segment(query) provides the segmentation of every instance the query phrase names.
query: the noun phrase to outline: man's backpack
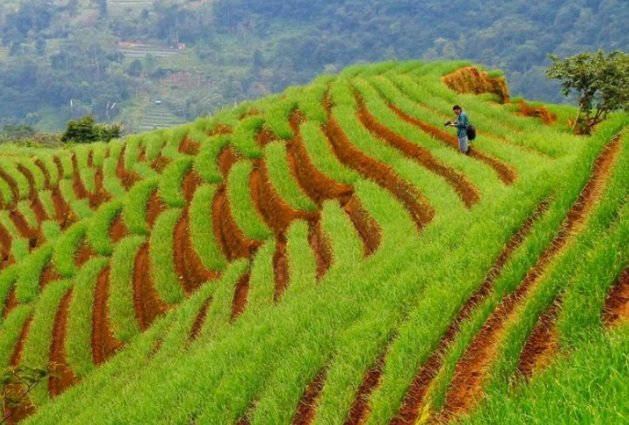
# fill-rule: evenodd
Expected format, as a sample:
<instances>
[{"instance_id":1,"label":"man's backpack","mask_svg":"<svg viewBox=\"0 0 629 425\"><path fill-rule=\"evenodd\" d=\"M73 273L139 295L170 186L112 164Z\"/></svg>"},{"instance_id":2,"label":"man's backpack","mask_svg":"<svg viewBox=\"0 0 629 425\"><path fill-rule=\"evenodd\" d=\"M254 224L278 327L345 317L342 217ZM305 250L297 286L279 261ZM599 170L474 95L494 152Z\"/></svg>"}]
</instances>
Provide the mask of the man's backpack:
<instances>
[{"instance_id":1,"label":"man's backpack","mask_svg":"<svg viewBox=\"0 0 629 425\"><path fill-rule=\"evenodd\" d=\"M469 124L466 129L466 134L469 141L474 140L476 137L476 130L474 126L470 124Z\"/></svg>"}]
</instances>

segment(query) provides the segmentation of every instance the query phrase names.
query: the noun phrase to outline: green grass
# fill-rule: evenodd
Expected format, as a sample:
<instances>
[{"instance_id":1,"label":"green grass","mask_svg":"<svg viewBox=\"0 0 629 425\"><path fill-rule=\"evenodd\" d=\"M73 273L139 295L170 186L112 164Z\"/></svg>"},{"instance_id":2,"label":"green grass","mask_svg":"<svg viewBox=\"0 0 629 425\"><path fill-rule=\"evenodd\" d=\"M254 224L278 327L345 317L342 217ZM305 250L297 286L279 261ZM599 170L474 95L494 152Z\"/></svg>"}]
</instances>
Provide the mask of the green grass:
<instances>
[{"instance_id":1,"label":"green grass","mask_svg":"<svg viewBox=\"0 0 629 425\"><path fill-rule=\"evenodd\" d=\"M65 350L68 363L75 374L79 377L83 377L89 374L94 368L92 357L92 329L93 303L97 277L109 262L104 258L97 257L87 261L73 280L73 296L69 306L66 331L69 336L65 341Z\"/></svg>"},{"instance_id":2,"label":"green grass","mask_svg":"<svg viewBox=\"0 0 629 425\"><path fill-rule=\"evenodd\" d=\"M181 210L175 209L163 211L157 219L149 240L149 252L151 269L150 270L156 290L160 298L169 304L179 303L183 299L185 295L180 282L180 278L175 271L173 245L174 237L174 229L181 216Z\"/></svg>"},{"instance_id":3,"label":"green grass","mask_svg":"<svg viewBox=\"0 0 629 425\"><path fill-rule=\"evenodd\" d=\"M247 237L259 240L264 240L271 237L272 233L270 229L264 222L255 207L249 185L249 181L252 168L251 162L247 161L238 161L231 169L228 177L227 188L227 195L231 209L232 214L237 224Z\"/></svg>"},{"instance_id":4,"label":"green grass","mask_svg":"<svg viewBox=\"0 0 629 425\"><path fill-rule=\"evenodd\" d=\"M225 269L227 262L216 239L213 229L213 222L211 213L213 200L216 190L215 186L207 185L202 185L196 191L190 205L190 209L189 213L190 217L189 226L192 244L201 261L206 268L212 270L221 270Z\"/></svg>"},{"instance_id":5,"label":"green grass","mask_svg":"<svg viewBox=\"0 0 629 425\"><path fill-rule=\"evenodd\" d=\"M282 199L292 207L297 210L312 212L316 211L317 206L303 191L299 186L289 167L286 151L286 146L284 142L278 141L266 145L264 149L264 158L267 169L269 181Z\"/></svg>"},{"instance_id":6,"label":"green grass","mask_svg":"<svg viewBox=\"0 0 629 425\"><path fill-rule=\"evenodd\" d=\"M111 268L109 286L109 300L108 302L113 334L119 341L128 342L140 331L139 325L135 316L133 302L133 290L132 286L135 257L141 245L145 242L145 238L138 236L129 236L119 242L116 246L112 256L110 264Z\"/></svg>"},{"instance_id":7,"label":"green grass","mask_svg":"<svg viewBox=\"0 0 629 425\"><path fill-rule=\"evenodd\" d=\"M435 413L442 405L458 361L500 301L515 290L548 247L590 175L593 162L610 139L629 124L626 114L615 114L588 139L572 136L563 122L549 127L516 114L513 105L496 105L489 95L457 95L442 85L441 76L469 64L461 61L432 64L415 62L362 65L258 101L245 102L183 126L138 135L106 144L50 150L41 158L59 156L66 177L58 184L77 221L63 228L54 219L51 191L38 191L50 219L41 224L47 243L31 249L12 223L8 209L0 210L0 223L13 238L11 249L17 264L0 271L0 301L5 301L14 286L20 304L0 320L0 359L7 365L25 321L34 312L27 357L40 366L48 361L53 317L66 288L74 291L67 322L66 359L82 382L50 402L44 385L35 393L38 411L28 423L143 423L236 423L245 416L251 424L290 424L305 389L322 372L326 378L311 422L319 425L345 422L366 373L382 359L380 382L368 398L367 425L390 423L415 378L470 295L478 290L508 242L545 199L550 205L497 275L489 294L477 303L455 333L429 386L425 413ZM587 219L506 321L482 386L487 398L465 421L473 423L549 423L558 415L567 422L621 422L624 417L626 326L607 331L600 317L605 297L629 258L627 207L629 145L625 129L620 154ZM517 180L506 185L488 163L463 155L396 115L387 104L440 129L455 103L462 103L480 132L474 147L517 171ZM360 121L355 93L360 93L370 114L379 122L463 176L479 190L482 199L469 210L448 181L369 131ZM556 325L561 351L549 368L526 383L517 377L516 367L521 350L539 317L554 300L560 304ZM317 204L303 192L288 163L285 141L303 144L313 166L330 179L349 186L352 192ZM109 265L108 314L113 337L124 344L117 354L96 368L91 359L91 325L96 279ZM270 185L291 208L309 213L307 221L294 220L282 234L274 234L259 210L249 184L255 167L266 167ZM174 228L186 213L190 240L203 266L219 276L187 294L176 271ZM218 189L225 189L231 216L247 241L256 240L247 258L230 263L214 230L213 203ZM135 313L134 273L150 273L157 297L168 308L145 330ZM104 183L113 200L92 209L86 199L78 200L72 188L71 154L76 153L81 178L89 186L97 166L103 166ZM331 116L348 138L351 147L371 158L366 167L361 157L340 159L325 133ZM366 250L359 219L349 213L348 199L361 205L364 219L376 224L378 245L373 252ZM330 250L331 267L317 279L317 254L311 246L315 219ZM405 189L435 210L433 220L420 227L403 201ZM33 168L36 148L7 148L9 168L26 157L39 190L43 174ZM147 222L147 202L156 189L167 207L151 228ZM127 170L134 170L141 178L127 193L115 173L119 157ZM51 261L67 281L53 282L40 291L40 273ZM121 212L130 235L115 244L109 238L110 225ZM234 300L244 275L249 277L244 313L233 318ZM239 157L224 179L216 159L229 146ZM97 255L78 269L73 258L77 248L86 241ZM203 179L192 196L183 196L183 180L191 170ZM148 246L150 268L135 271L136 253ZM290 279L280 297L276 281L284 258ZM200 144L197 156L178 151L185 136ZM300 138L295 138L289 119L296 109L301 113ZM161 156L171 160L160 176L149 164ZM279 139L262 147L256 139L262 130ZM210 135L220 126L232 129L229 135ZM201 332L193 342L190 332L197 324ZM85 171L90 150L95 168ZM327 95L333 104L329 115L324 106ZM286 242L285 258L276 254ZM31 207L25 197L19 208ZM202 321L201 307L208 306Z\"/></svg>"}]
</instances>

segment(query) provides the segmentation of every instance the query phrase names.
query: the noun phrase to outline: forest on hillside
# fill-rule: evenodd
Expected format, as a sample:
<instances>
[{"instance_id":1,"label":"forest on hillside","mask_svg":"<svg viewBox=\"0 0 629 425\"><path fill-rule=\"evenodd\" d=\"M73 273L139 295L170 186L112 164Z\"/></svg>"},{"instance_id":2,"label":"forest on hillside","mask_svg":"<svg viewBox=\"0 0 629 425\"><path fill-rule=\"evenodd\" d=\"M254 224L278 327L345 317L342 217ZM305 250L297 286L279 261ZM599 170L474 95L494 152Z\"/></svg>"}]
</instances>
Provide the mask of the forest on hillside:
<instances>
[{"instance_id":1,"label":"forest on hillside","mask_svg":"<svg viewBox=\"0 0 629 425\"><path fill-rule=\"evenodd\" d=\"M153 0L10 0L0 3L0 126L24 124L48 131L61 129L67 120L92 113L101 121L122 121L129 132L179 123L244 99L259 97L304 82L323 72L336 72L349 64L394 59L443 59L464 58L506 71L513 94L548 101L562 100L557 84L546 80L547 53L563 56L597 49L620 50L629 46L629 34L625 31L629 10L623 0L592 0L531 2L522 0L486 2L472 0L459 4L445 4L436 0L412 1L343 0L334 2L319 0Z\"/></svg>"}]
</instances>

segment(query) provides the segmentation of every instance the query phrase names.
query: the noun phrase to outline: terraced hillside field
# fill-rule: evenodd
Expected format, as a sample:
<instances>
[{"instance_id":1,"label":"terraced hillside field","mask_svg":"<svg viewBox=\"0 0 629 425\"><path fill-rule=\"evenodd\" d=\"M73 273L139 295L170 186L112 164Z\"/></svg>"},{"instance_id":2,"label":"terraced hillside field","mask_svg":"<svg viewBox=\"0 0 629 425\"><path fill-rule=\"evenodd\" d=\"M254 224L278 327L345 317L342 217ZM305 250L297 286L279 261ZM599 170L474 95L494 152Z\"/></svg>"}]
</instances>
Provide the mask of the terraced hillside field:
<instances>
[{"instance_id":1,"label":"terraced hillside field","mask_svg":"<svg viewBox=\"0 0 629 425\"><path fill-rule=\"evenodd\" d=\"M246 103L181 127L132 136L124 140L55 150L2 147L0 167L0 364L4 370L4 421L43 424L401 424L462 422L471 423L620 423L627 419L629 260L629 116L614 115L590 138L571 136L567 121L573 110L510 102L504 79L462 62L424 64L413 62L354 67L273 97ZM454 103L462 104L479 130L470 155L460 155L452 129L444 129ZM20 377L34 368L40 379L21 381Z\"/></svg>"}]
</instances>

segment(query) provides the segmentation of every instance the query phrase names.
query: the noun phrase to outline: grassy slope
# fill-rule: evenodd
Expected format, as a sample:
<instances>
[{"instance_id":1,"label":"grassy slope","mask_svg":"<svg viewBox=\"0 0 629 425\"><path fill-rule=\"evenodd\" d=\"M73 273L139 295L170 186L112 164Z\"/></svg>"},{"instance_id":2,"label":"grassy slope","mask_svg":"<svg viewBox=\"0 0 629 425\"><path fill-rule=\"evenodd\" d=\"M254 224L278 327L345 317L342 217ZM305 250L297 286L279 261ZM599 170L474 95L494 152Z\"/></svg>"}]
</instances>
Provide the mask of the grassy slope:
<instances>
[{"instance_id":1,"label":"grassy slope","mask_svg":"<svg viewBox=\"0 0 629 425\"><path fill-rule=\"evenodd\" d=\"M396 413L410 383L469 294L476 290L506 243L543 199L551 195L555 201L497 282L498 288L513 288L546 245L589 175L588 167L613 135L627 124L627 116L616 116L589 141L571 136L563 123L547 128L533 118L521 117L481 96L455 95L441 84L439 77L465 64L388 63L348 69L330 83L331 109L322 108L330 79L319 79L305 89L289 89L283 98L248 103L180 128L143 135L129 143L121 159L123 144L113 143L106 158L95 149L91 160L110 167L102 186L117 189L116 204L91 205L85 200L75 208L86 218L79 222L111 266L110 318L115 337L128 345L105 364L93 369L73 338L86 340L87 331L70 318L79 335L67 334L72 364L79 363L83 382L39 409L33 423L84 423L98 417L100 423L233 423L245 415L254 423L290 423L305 388L319 375L325 377L314 420L317 424L344 422L366 371L381 357L385 358L379 383L370 398L370 423L387 423ZM626 374L626 366L617 357L626 345L626 332L618 331L606 338L598 328L592 341L576 341L573 355L513 394L500 390L512 374L507 357L498 358L497 371L487 388L489 401L473 420L483 423L501 417L503 411L527 411L532 417L545 418L544 409L582 411L587 393L575 385L613 369L609 395L595 398L595 411L610 418L619 398L613 382ZM212 241L212 234L202 233L202 212L221 189L244 236L264 243L253 258L226 265L223 257L212 259L217 249L199 250L201 263L225 270L220 278L206 284L188 299L180 290L168 247L177 219L191 213L194 249L199 249L198 237ZM335 198L317 205L295 182L281 182L293 176L281 141L259 147L255 137L261 128L273 131L277 139L292 137L289 117L296 106L311 120L300 124L304 146L316 169L340 183L350 184L364 211L379 229L379 245L373 254L364 258L360 233ZM288 290L278 303L273 303L274 238L281 246L281 235L273 235L248 188L250 170L269 155L271 189L276 186L280 201L297 211L320 211L320 228L331 249L331 266L314 285L316 255L309 251L307 223L294 221L287 233ZM461 102L484 130L473 148L512 167L518 178L513 184L502 183L488 164L461 155L392 114L385 100L397 98L401 109L436 127L453 101ZM444 179L360 125L353 89L361 93L375 119L399 135L431 152L435 160L464 174L479 190L480 202L468 210ZM141 334L133 315L131 269L137 248L148 239L154 289L171 307ZM37 308L59 295L45 288L40 302L36 280L28 270L18 270L19 307L0 323L0 339L15 341L30 304ZM402 199L383 179L399 178L423 194L436 213L429 225L419 231ZM16 265L35 263L50 248L69 285L86 286L86 279L64 254L76 240L67 232ZM344 158L326 136L326 120L337 120L354 148L385 165L387 172L357 165L352 157ZM621 209L626 173L613 173L601 209L607 208L611 222ZM226 143L242 156L229 172L210 168ZM102 234L122 208L130 236L117 242ZM89 152L82 148L76 152L88 190L95 191L97 168L87 167ZM248 303L241 317L233 321L232 303L243 282L248 282ZM199 197L185 198L186 176L191 167L201 176ZM147 183L135 183L129 170L142 163L157 172ZM165 211L149 224L147 203L154 189ZM12 155L60 156L73 176L67 152L16 151ZM610 362L597 361L584 375L574 372L602 352L616 355ZM194 341L187 336L205 305L205 319ZM565 321L562 328L577 332L592 321ZM589 238L613 232L607 227L590 225ZM199 154L181 144L186 135L200 144ZM571 393L577 401L566 408L556 401ZM35 332L43 342L49 337L49 323ZM21 176L19 197L25 200L29 185ZM232 134L219 134L220 123L234 127ZM64 184L68 198L76 198L71 181ZM627 153L621 155L616 170L627 164ZM514 347L527 335L515 332ZM461 342L474 326L463 327ZM126 174L115 171L117 164L128 170ZM626 136L622 139L623 153L628 145ZM46 399L40 388L37 401ZM162 157L169 164L156 165ZM588 243L585 235L577 246ZM543 402L537 394L549 394Z\"/></svg>"}]
</instances>

